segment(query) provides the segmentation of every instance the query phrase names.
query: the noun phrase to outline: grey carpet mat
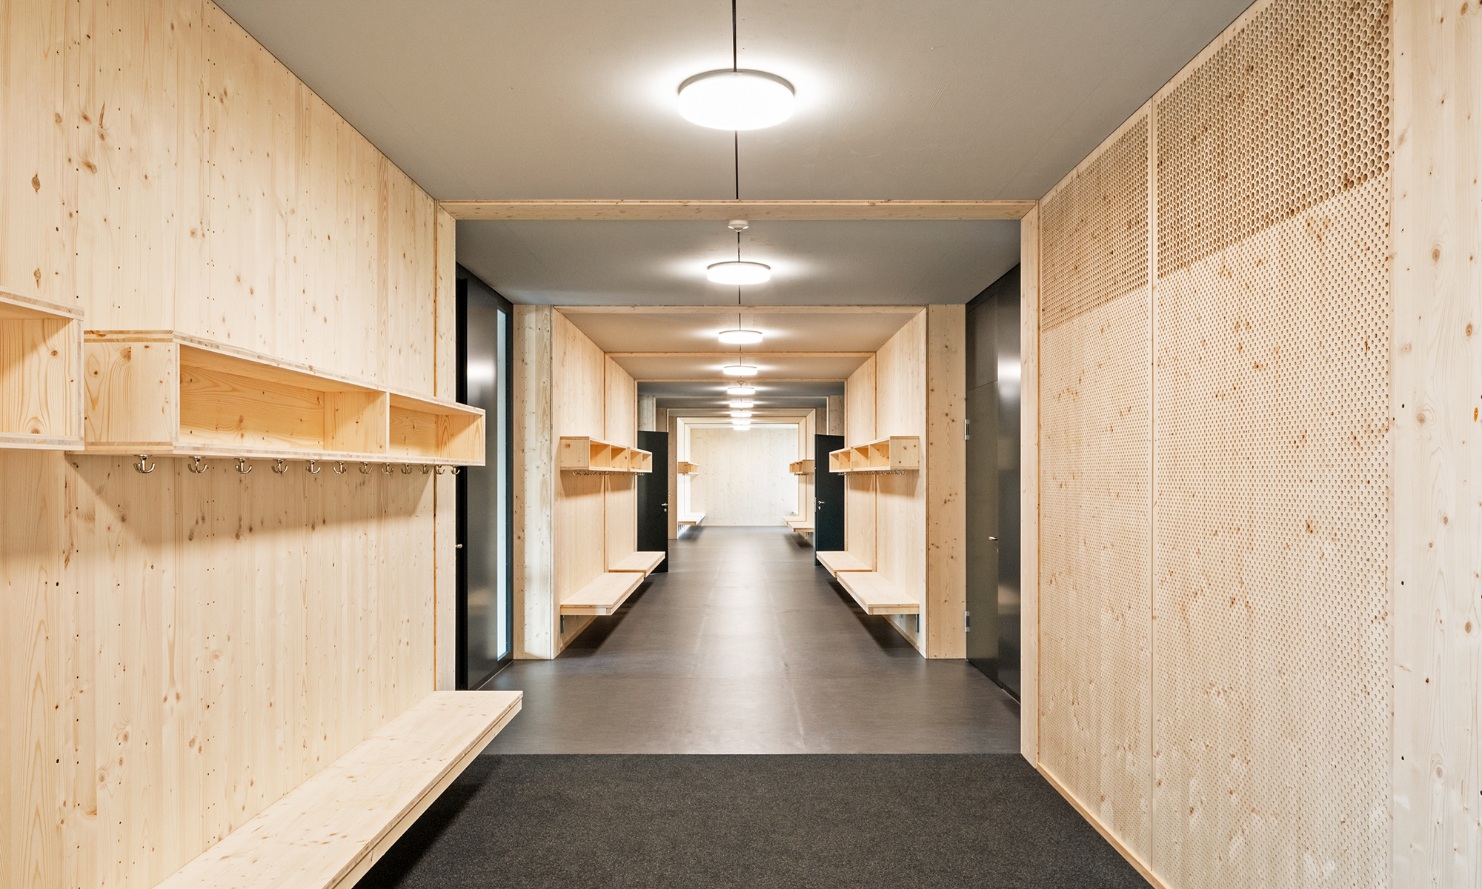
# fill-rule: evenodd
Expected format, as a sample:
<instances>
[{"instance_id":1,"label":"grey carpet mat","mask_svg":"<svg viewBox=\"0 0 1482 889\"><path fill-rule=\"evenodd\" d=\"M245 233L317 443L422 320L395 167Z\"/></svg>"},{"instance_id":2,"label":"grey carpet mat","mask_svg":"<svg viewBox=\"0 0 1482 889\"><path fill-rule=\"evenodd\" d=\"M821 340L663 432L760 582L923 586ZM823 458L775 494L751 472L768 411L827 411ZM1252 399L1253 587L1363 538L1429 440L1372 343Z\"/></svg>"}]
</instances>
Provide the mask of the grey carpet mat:
<instances>
[{"instance_id":1,"label":"grey carpet mat","mask_svg":"<svg viewBox=\"0 0 1482 889\"><path fill-rule=\"evenodd\" d=\"M365 887L517 889L626 889L630 887L849 887L853 889L934 887L1146 887L1144 880L1020 757L1013 755L526 755L479 757L360 883Z\"/></svg>"}]
</instances>

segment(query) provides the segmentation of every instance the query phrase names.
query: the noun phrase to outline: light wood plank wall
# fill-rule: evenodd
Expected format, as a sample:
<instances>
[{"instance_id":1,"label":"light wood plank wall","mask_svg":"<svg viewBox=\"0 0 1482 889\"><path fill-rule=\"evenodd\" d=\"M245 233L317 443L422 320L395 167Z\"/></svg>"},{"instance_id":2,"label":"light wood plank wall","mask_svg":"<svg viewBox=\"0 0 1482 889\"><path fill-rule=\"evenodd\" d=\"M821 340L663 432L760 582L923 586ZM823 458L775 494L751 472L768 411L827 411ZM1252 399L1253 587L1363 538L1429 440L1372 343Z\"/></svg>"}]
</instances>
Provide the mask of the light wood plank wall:
<instances>
[{"instance_id":1,"label":"light wood plank wall","mask_svg":"<svg viewBox=\"0 0 1482 889\"><path fill-rule=\"evenodd\" d=\"M1482 54L1482 9L1433 0L1394 4L1393 303L1391 415L1395 418L1393 532L1393 706L1392 881L1395 886L1477 887L1482 884L1482 648L1482 312Z\"/></svg>"},{"instance_id":2,"label":"light wood plank wall","mask_svg":"<svg viewBox=\"0 0 1482 889\"><path fill-rule=\"evenodd\" d=\"M965 408L964 306L931 306L919 311L845 382L845 438L851 446L895 435L915 435L923 441L921 471L898 474L846 474L846 549L898 587L912 592L923 603L920 615L890 615L889 622L927 658L962 658L965 654L965 506L959 494L966 463L962 437Z\"/></svg>"},{"instance_id":3,"label":"light wood plank wall","mask_svg":"<svg viewBox=\"0 0 1482 889\"><path fill-rule=\"evenodd\" d=\"M1481 450L1474 446L1482 395L1482 362L1474 322L1482 313L1477 243L1482 242L1482 16L1466 4L1260 0L1041 202L1025 260L1039 262L1036 298L1038 374L1039 666L1035 725L1025 727L1024 752L1158 886L1482 886L1482 606Z\"/></svg>"},{"instance_id":4,"label":"light wood plank wall","mask_svg":"<svg viewBox=\"0 0 1482 889\"><path fill-rule=\"evenodd\" d=\"M552 659L594 620L584 616L561 618L559 602L605 572L609 563L636 551L636 491L633 476L558 472L555 465L556 444L561 436L585 436L626 446L636 443L638 400L636 382L560 312L548 306L515 306L515 361L518 367L513 408L515 443L514 478L515 637L517 658Z\"/></svg>"},{"instance_id":5,"label":"light wood plank wall","mask_svg":"<svg viewBox=\"0 0 1482 889\"><path fill-rule=\"evenodd\" d=\"M220 462L198 477L174 459L141 476L122 458L7 451L0 458L8 507L0 515L0 688L5 689L0 721L0 883L8 887L149 887L394 717L434 687L437 504L431 475L309 475L299 463L279 477L261 465L244 477ZM440 244L433 201L215 7L200 0L0 0L0 287L81 308L88 328L176 329L427 395L450 391L452 304L439 300L452 242Z\"/></svg>"}]
</instances>

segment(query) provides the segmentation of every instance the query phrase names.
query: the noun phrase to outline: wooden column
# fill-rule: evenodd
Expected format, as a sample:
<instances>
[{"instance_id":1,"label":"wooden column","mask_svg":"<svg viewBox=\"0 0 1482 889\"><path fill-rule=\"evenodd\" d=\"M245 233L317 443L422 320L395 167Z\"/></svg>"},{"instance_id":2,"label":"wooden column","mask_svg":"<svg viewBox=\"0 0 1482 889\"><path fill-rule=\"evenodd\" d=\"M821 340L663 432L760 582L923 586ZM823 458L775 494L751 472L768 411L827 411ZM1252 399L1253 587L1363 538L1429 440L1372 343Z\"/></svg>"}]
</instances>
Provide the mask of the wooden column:
<instances>
[{"instance_id":1,"label":"wooden column","mask_svg":"<svg viewBox=\"0 0 1482 889\"><path fill-rule=\"evenodd\" d=\"M1039 212L1037 208L1021 219L1021 336L1020 445L1021 649L1021 753L1033 764L1038 765L1039 593Z\"/></svg>"},{"instance_id":2,"label":"wooden column","mask_svg":"<svg viewBox=\"0 0 1482 889\"><path fill-rule=\"evenodd\" d=\"M513 545L514 573L513 604L515 658L552 658L555 654L553 510L554 506L555 444L552 422L552 308L543 306L514 306L513 466Z\"/></svg>"},{"instance_id":3,"label":"wooden column","mask_svg":"<svg viewBox=\"0 0 1482 889\"><path fill-rule=\"evenodd\" d=\"M965 363L965 307L961 305L929 305L926 320L926 428L924 464L927 468L926 491L926 616L924 652L928 658L965 658L966 564L966 531L965 488L966 454L964 431L966 374Z\"/></svg>"}]
</instances>

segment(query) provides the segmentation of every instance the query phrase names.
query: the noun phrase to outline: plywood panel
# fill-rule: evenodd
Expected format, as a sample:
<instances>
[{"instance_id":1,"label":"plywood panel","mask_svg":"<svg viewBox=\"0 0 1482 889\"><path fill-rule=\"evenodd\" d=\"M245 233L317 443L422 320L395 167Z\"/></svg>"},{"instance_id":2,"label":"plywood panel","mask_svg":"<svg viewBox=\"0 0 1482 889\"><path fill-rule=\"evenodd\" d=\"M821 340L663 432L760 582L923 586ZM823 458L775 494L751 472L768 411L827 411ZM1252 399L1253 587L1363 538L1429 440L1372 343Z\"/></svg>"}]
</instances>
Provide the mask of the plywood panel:
<instances>
[{"instance_id":1,"label":"plywood panel","mask_svg":"<svg viewBox=\"0 0 1482 889\"><path fill-rule=\"evenodd\" d=\"M798 488L795 477L788 472L788 463L797 458L797 428L782 426L755 426L747 431L701 426L690 431L690 460L700 465L699 473L691 477L690 511L706 514L705 525L777 526L796 504Z\"/></svg>"},{"instance_id":2,"label":"plywood panel","mask_svg":"<svg viewBox=\"0 0 1482 889\"><path fill-rule=\"evenodd\" d=\"M606 569L610 570L619 561L637 550L636 490L637 477L632 475L613 475L606 479L605 508ZM605 358L605 442L636 448L638 405L637 388L633 378L611 358ZM664 471L659 466L654 471Z\"/></svg>"},{"instance_id":3,"label":"plywood panel","mask_svg":"<svg viewBox=\"0 0 1482 889\"><path fill-rule=\"evenodd\" d=\"M560 627L552 657L591 622L589 618L567 619L563 628L558 611L560 601L589 583L605 570L605 501L603 477L560 473L555 478L553 548L554 570L550 620ZM606 433L607 378L605 353L558 311L551 313L551 362L550 393L552 425L555 436L587 436L601 440ZM636 388L630 403L636 415Z\"/></svg>"},{"instance_id":4,"label":"plywood panel","mask_svg":"<svg viewBox=\"0 0 1482 889\"><path fill-rule=\"evenodd\" d=\"M1042 203L1042 315L1040 512L1041 516L1039 763L1137 857L1147 857L1150 839L1151 744L1149 734L1150 607L1151 353L1148 233L1148 131L1146 115L1138 116Z\"/></svg>"},{"instance_id":5,"label":"plywood panel","mask_svg":"<svg viewBox=\"0 0 1482 889\"><path fill-rule=\"evenodd\" d=\"M1157 101L1157 318L1154 702L1154 865L1173 884L1388 886L1388 827L1390 604L1388 595L1390 442L1388 217L1388 5L1380 0L1335 6L1278 0L1260 9Z\"/></svg>"},{"instance_id":6,"label":"plywood panel","mask_svg":"<svg viewBox=\"0 0 1482 889\"><path fill-rule=\"evenodd\" d=\"M449 473L435 478L435 620L437 688L445 691L455 688L457 663L456 618L457 575L456 566L456 477ZM458 376L457 355L456 224L448 213L438 210L434 220L435 335L434 396L447 399L456 399ZM503 419L490 417L487 422L497 424ZM491 454L491 464L498 458Z\"/></svg>"},{"instance_id":7,"label":"plywood panel","mask_svg":"<svg viewBox=\"0 0 1482 889\"><path fill-rule=\"evenodd\" d=\"M847 445L876 440L877 436L876 417L876 358L870 357L846 380L845 400L846 404L844 433Z\"/></svg>"},{"instance_id":8,"label":"plywood panel","mask_svg":"<svg viewBox=\"0 0 1482 889\"><path fill-rule=\"evenodd\" d=\"M307 474L299 463L280 477L260 463L249 476L222 462L197 476L181 461L159 461L153 474L139 475L125 459L92 456L6 457L8 513L28 520L3 532L5 686L16 688L3 711L5 799L0 815L0 881L9 886L149 886L432 688L433 679L433 500L429 475ZM208 335L284 358L430 394L435 381L433 203L209 2L0 2L0 282L82 306L92 328L179 329ZM95 409L110 386L175 386L137 353L105 355L87 377ZM90 420L147 441L160 421L94 412ZM376 212L398 188L404 239L381 237ZM390 268L407 299L383 302Z\"/></svg>"},{"instance_id":9,"label":"plywood panel","mask_svg":"<svg viewBox=\"0 0 1482 889\"><path fill-rule=\"evenodd\" d=\"M1390 414L1395 418L1393 534L1394 693L1392 886L1482 886L1482 714L1477 705L1482 676L1482 403L1482 143L1482 17L1474 5L1465 15L1456 3L1426 1L1395 4L1395 134L1393 200L1393 381Z\"/></svg>"},{"instance_id":10,"label":"plywood panel","mask_svg":"<svg viewBox=\"0 0 1482 889\"><path fill-rule=\"evenodd\" d=\"M1039 330L1040 244L1039 211L1037 207L1021 220L1021 312L1020 348L1021 352L1021 444L1020 448L1021 622L1021 752L1032 764L1039 762L1039 691L1040 509L1040 377Z\"/></svg>"},{"instance_id":11,"label":"plywood panel","mask_svg":"<svg viewBox=\"0 0 1482 889\"><path fill-rule=\"evenodd\" d=\"M876 506L874 494L876 476L845 475L846 514L845 518L846 550L873 568L876 561ZM871 356L847 379L844 399L846 403L844 432L847 445L875 440L876 357Z\"/></svg>"},{"instance_id":12,"label":"plywood panel","mask_svg":"<svg viewBox=\"0 0 1482 889\"><path fill-rule=\"evenodd\" d=\"M926 498L927 471L898 474L880 473L875 481L875 569L884 578L922 603L927 598L927 521ZM850 446L893 435L926 436L926 312L917 313L879 349L874 358L874 439L847 439ZM920 616L893 616L890 621L920 650L925 652L927 639L921 630L929 610L925 608Z\"/></svg>"},{"instance_id":13,"label":"plywood panel","mask_svg":"<svg viewBox=\"0 0 1482 889\"><path fill-rule=\"evenodd\" d=\"M6 135L0 149L0 289L43 297L67 305L75 305L73 239L77 178L68 162L69 123L63 115L63 84L67 82L64 53L68 38L67 5L26 0L0 1L0 126Z\"/></svg>"}]
</instances>

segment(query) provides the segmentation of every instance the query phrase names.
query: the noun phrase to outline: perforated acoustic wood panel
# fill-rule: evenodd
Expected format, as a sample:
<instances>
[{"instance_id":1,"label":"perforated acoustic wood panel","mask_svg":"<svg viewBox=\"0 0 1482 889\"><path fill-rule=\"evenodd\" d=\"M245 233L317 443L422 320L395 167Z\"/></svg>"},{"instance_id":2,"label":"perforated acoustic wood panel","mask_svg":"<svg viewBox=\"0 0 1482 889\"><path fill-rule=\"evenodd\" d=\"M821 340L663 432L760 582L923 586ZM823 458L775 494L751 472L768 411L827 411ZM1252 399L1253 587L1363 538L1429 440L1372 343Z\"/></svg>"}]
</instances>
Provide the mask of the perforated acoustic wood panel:
<instances>
[{"instance_id":1,"label":"perforated acoustic wood panel","mask_svg":"<svg viewBox=\"0 0 1482 889\"><path fill-rule=\"evenodd\" d=\"M1120 296L1146 286L1149 278L1148 247L1148 123L1144 115L1066 182L1042 207L1044 230L1055 234L1042 243L1044 285L1041 322L1044 329L1053 329Z\"/></svg>"},{"instance_id":2,"label":"perforated acoustic wood panel","mask_svg":"<svg viewBox=\"0 0 1482 889\"><path fill-rule=\"evenodd\" d=\"M1153 659L1153 868L1171 886L1388 886L1390 680L1388 375L1391 301L1388 276L1389 32L1387 3L1278 0L1259 9L1156 100L1157 212L1154 619Z\"/></svg>"},{"instance_id":3,"label":"perforated acoustic wood panel","mask_svg":"<svg viewBox=\"0 0 1482 889\"><path fill-rule=\"evenodd\" d=\"M1148 126L1145 118L1131 125L1041 205L1044 269L1041 276L1045 314L1041 331L1041 409L1040 764L1137 855L1145 856L1149 841L1150 742L1149 735L1150 502L1150 297L1148 283Z\"/></svg>"}]
</instances>

